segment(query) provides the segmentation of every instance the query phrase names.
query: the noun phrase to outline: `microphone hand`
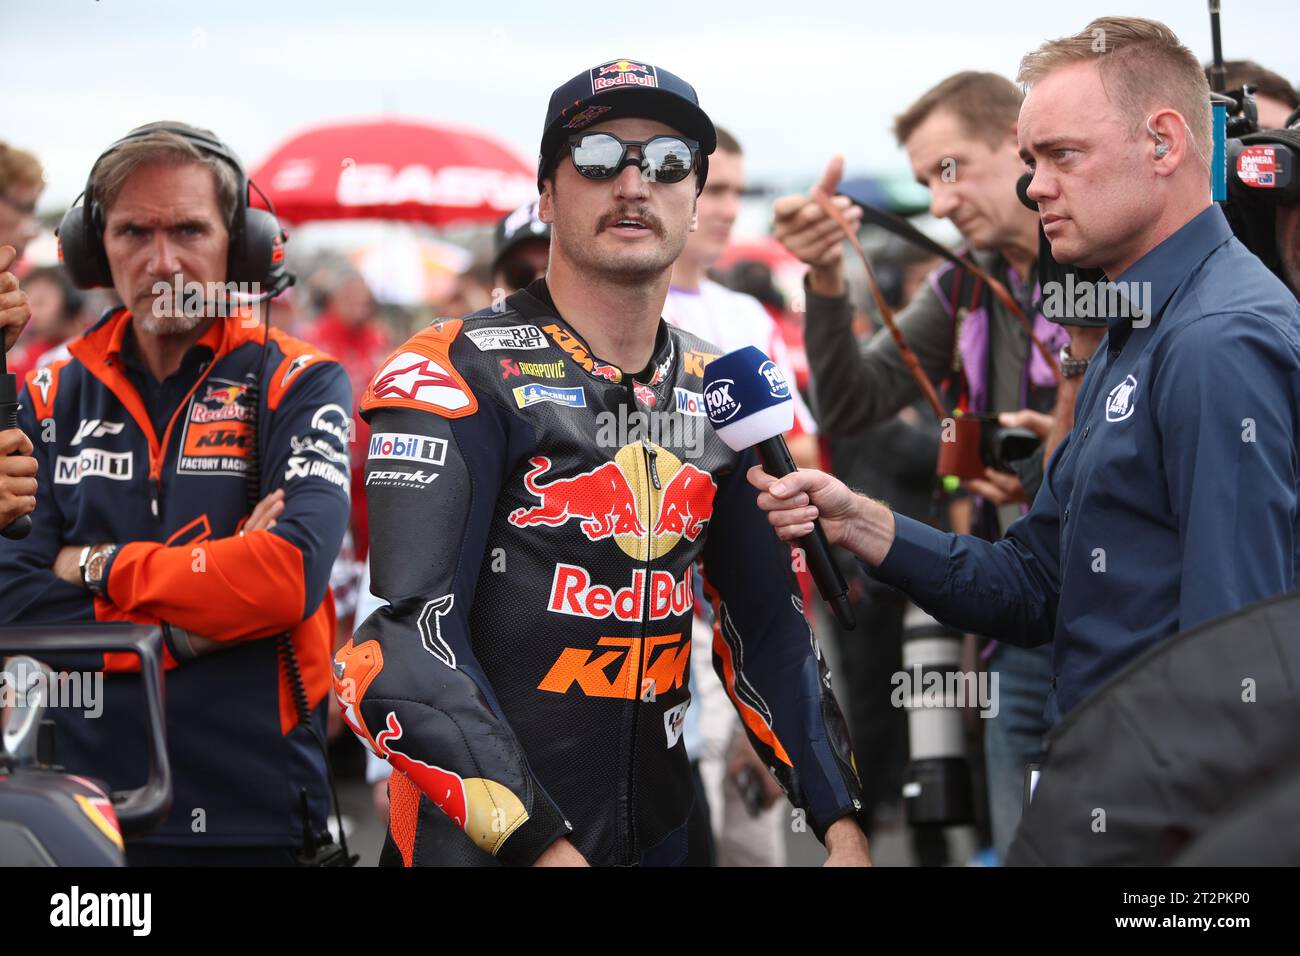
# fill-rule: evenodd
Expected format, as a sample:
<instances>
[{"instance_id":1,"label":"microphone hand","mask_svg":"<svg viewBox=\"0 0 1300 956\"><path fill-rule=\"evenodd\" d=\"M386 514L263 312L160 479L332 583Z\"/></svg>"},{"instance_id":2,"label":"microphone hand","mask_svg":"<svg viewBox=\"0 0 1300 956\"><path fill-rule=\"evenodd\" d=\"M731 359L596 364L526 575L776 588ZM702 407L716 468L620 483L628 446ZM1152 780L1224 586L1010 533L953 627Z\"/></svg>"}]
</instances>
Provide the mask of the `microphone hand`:
<instances>
[{"instance_id":1,"label":"microphone hand","mask_svg":"<svg viewBox=\"0 0 1300 956\"><path fill-rule=\"evenodd\" d=\"M812 533L814 520L819 519L827 540L834 545L843 544L850 536L851 524L857 512L858 496L838 479L818 470L799 470L776 480L759 466L754 466L747 472L747 480L760 491L757 501L759 508L766 512L781 541L792 542Z\"/></svg>"}]
</instances>

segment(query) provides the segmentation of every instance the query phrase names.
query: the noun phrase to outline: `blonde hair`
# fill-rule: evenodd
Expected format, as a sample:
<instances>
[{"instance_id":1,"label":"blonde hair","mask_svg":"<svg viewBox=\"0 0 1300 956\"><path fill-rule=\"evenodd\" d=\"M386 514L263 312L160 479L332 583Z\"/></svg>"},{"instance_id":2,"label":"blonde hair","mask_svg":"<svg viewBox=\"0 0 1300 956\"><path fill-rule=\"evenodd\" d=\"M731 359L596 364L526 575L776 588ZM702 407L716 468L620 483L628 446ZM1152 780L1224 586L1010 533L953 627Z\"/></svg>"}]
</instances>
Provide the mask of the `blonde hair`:
<instances>
[{"instance_id":1,"label":"blonde hair","mask_svg":"<svg viewBox=\"0 0 1300 956\"><path fill-rule=\"evenodd\" d=\"M982 140L992 149L996 149L1007 139L1016 123L1023 98L1021 91L1009 80L999 74L970 71L964 71L948 77L930 89L894 119L894 133L899 146L904 146L919 126L938 110L946 110L956 117L969 137Z\"/></svg>"},{"instance_id":2,"label":"blonde hair","mask_svg":"<svg viewBox=\"0 0 1300 956\"><path fill-rule=\"evenodd\" d=\"M1152 113L1169 107L1181 114L1192 140L1193 152L1207 169L1210 165L1211 123L1210 91L1202 68L1194 55L1165 24L1150 19L1130 17L1098 17L1075 35L1048 41L1022 58L1016 79L1027 89L1060 66L1096 60L1101 81L1108 98L1127 120L1132 138L1142 134Z\"/></svg>"},{"instance_id":3,"label":"blonde hair","mask_svg":"<svg viewBox=\"0 0 1300 956\"><path fill-rule=\"evenodd\" d=\"M0 194L8 192L13 186L18 185L40 188L44 187L43 169L37 157L31 152L11 147L0 141Z\"/></svg>"}]
</instances>

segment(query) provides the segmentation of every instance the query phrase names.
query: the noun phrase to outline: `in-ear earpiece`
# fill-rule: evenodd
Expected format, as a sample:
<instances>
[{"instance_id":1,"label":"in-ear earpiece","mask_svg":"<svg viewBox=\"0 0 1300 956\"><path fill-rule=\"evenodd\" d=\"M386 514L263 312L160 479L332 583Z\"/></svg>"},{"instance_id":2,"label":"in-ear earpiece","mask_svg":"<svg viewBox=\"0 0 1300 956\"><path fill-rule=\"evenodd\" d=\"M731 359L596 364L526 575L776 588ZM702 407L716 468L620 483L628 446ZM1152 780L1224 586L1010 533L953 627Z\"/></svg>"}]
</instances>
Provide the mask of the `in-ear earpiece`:
<instances>
[{"instance_id":1,"label":"in-ear earpiece","mask_svg":"<svg viewBox=\"0 0 1300 956\"><path fill-rule=\"evenodd\" d=\"M1160 159L1167 155L1170 148L1164 140L1162 135L1153 128L1151 124L1151 116L1146 119L1146 129L1156 142L1154 153L1156 158Z\"/></svg>"}]
</instances>

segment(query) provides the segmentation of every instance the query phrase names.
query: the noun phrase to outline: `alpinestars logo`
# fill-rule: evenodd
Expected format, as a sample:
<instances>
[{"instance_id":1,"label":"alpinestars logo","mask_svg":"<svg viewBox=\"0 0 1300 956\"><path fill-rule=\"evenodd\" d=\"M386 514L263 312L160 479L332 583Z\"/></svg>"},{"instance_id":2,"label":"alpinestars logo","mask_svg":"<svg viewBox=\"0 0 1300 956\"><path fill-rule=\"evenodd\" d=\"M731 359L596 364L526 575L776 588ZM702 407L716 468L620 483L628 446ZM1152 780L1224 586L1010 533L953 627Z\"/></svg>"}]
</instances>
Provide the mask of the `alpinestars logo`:
<instances>
[{"instance_id":1,"label":"alpinestars logo","mask_svg":"<svg viewBox=\"0 0 1300 956\"><path fill-rule=\"evenodd\" d=\"M393 358L375 379L373 394L378 399L405 399L452 411L467 407L471 400L453 376L433 359L418 353L405 351Z\"/></svg>"},{"instance_id":2,"label":"alpinestars logo","mask_svg":"<svg viewBox=\"0 0 1300 956\"><path fill-rule=\"evenodd\" d=\"M308 364L314 360L315 356L310 354L303 354L294 358L290 363L281 379L280 386L284 387Z\"/></svg>"}]
</instances>

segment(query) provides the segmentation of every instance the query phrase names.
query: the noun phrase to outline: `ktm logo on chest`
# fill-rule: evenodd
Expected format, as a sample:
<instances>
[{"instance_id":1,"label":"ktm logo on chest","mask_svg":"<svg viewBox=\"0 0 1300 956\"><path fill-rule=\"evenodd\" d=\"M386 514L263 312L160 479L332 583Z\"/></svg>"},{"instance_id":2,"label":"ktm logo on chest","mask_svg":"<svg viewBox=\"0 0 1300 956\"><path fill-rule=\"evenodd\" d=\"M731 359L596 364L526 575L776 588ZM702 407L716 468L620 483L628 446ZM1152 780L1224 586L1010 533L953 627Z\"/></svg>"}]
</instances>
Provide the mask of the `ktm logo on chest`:
<instances>
[{"instance_id":1,"label":"ktm logo on chest","mask_svg":"<svg viewBox=\"0 0 1300 956\"><path fill-rule=\"evenodd\" d=\"M654 700L656 695L684 686L691 647L689 636L683 641L680 634L646 637L600 637L597 650L566 647L538 686L539 690L562 694L568 693L575 684L585 697ZM609 671L617 662L618 668L611 678Z\"/></svg>"}]
</instances>

